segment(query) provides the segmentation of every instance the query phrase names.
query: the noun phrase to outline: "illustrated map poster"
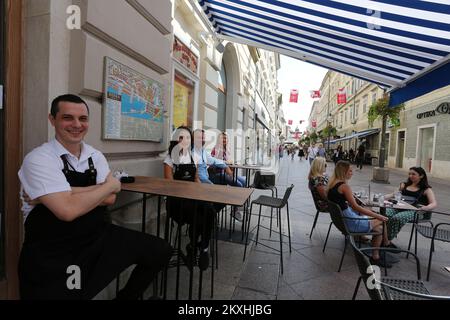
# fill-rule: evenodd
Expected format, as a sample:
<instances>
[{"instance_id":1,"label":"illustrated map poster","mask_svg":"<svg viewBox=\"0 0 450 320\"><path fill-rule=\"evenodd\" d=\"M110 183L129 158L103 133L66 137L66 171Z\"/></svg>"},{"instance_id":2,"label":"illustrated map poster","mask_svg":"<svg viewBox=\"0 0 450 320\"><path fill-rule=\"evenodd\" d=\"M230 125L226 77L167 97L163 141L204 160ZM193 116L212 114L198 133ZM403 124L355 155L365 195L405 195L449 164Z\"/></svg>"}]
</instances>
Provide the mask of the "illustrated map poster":
<instances>
[{"instance_id":1,"label":"illustrated map poster","mask_svg":"<svg viewBox=\"0 0 450 320\"><path fill-rule=\"evenodd\" d=\"M126 140L139 140L161 142L163 138L163 129L164 121L163 112L165 108L165 93L164 86L160 83L112 59L106 57L105 62L105 92L103 122L103 139Z\"/></svg>"}]
</instances>

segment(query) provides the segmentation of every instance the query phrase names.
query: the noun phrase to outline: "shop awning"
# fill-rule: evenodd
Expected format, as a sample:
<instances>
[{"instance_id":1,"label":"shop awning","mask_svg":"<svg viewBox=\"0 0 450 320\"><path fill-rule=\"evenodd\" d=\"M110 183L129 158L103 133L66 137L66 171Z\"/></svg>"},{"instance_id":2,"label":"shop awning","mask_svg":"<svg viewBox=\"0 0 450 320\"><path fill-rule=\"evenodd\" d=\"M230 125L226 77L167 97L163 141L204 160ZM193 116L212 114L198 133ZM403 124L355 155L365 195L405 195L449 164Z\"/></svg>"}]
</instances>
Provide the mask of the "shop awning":
<instances>
[{"instance_id":1,"label":"shop awning","mask_svg":"<svg viewBox=\"0 0 450 320\"><path fill-rule=\"evenodd\" d=\"M391 90L391 100L397 104L443 86L450 85L450 76L440 77L443 71L450 69L450 0L412 0L406 1L388 0L210 0L198 0L212 27L218 38L254 46L288 55L330 69L376 83ZM421 83L420 78L426 79Z\"/></svg>"},{"instance_id":2,"label":"shop awning","mask_svg":"<svg viewBox=\"0 0 450 320\"><path fill-rule=\"evenodd\" d=\"M369 129L358 132L348 136L342 138L336 139L330 141L331 144L338 142L339 142L352 139L357 138L361 139L368 136L379 133L380 131L380 129L378 128L376 129Z\"/></svg>"}]
</instances>

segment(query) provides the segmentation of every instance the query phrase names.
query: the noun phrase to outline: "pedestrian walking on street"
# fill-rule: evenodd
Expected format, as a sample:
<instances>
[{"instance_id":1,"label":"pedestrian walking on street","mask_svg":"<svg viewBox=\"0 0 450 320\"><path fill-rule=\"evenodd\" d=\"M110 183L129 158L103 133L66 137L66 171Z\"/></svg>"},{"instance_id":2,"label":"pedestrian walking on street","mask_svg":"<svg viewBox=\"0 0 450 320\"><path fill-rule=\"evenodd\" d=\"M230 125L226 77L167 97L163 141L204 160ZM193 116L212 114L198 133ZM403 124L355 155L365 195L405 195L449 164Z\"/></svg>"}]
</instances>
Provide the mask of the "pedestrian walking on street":
<instances>
[{"instance_id":1,"label":"pedestrian walking on street","mask_svg":"<svg viewBox=\"0 0 450 320\"><path fill-rule=\"evenodd\" d=\"M319 143L318 147L318 151L317 156L320 157L326 158L326 152L325 148L324 148L322 143Z\"/></svg>"},{"instance_id":2,"label":"pedestrian walking on street","mask_svg":"<svg viewBox=\"0 0 450 320\"><path fill-rule=\"evenodd\" d=\"M360 168L358 169L362 170L365 153L365 148L362 142L358 148L358 151L356 156L356 160L357 168Z\"/></svg>"},{"instance_id":3,"label":"pedestrian walking on street","mask_svg":"<svg viewBox=\"0 0 450 320\"><path fill-rule=\"evenodd\" d=\"M308 155L309 163L311 164L316 157L318 153L318 148L316 147L314 142L313 141L308 149Z\"/></svg>"},{"instance_id":4,"label":"pedestrian walking on street","mask_svg":"<svg viewBox=\"0 0 450 320\"><path fill-rule=\"evenodd\" d=\"M299 149L299 153L298 155L300 159L299 158L300 162L304 156L305 158L305 154L303 145L301 145Z\"/></svg>"}]
</instances>

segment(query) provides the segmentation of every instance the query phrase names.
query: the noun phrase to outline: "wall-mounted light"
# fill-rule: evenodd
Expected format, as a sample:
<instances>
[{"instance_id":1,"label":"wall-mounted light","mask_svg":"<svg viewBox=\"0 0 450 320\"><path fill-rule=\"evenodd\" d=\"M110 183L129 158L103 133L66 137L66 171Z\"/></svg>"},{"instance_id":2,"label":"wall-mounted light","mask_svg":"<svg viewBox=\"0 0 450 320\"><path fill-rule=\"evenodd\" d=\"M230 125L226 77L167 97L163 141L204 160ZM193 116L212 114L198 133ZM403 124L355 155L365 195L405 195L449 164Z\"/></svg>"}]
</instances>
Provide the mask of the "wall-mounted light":
<instances>
[{"instance_id":1,"label":"wall-mounted light","mask_svg":"<svg viewBox=\"0 0 450 320\"><path fill-rule=\"evenodd\" d=\"M217 51L222 54L223 52L224 54L225 48L225 47L222 42L221 40L219 43L218 41L218 43L215 48L216 48Z\"/></svg>"}]
</instances>

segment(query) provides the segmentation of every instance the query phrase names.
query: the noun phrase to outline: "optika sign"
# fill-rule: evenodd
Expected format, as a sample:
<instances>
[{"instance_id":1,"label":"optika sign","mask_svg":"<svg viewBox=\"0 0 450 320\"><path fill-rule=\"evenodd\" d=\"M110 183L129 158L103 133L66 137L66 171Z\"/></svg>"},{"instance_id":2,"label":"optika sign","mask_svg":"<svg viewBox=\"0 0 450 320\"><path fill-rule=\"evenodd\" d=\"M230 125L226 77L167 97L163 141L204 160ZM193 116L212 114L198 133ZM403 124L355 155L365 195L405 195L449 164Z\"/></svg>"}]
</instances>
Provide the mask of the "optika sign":
<instances>
[{"instance_id":1,"label":"optika sign","mask_svg":"<svg viewBox=\"0 0 450 320\"><path fill-rule=\"evenodd\" d=\"M426 118L433 117L440 114L450 114L450 102L446 102L441 104L434 110L425 112L417 114L417 119L422 119Z\"/></svg>"}]
</instances>

